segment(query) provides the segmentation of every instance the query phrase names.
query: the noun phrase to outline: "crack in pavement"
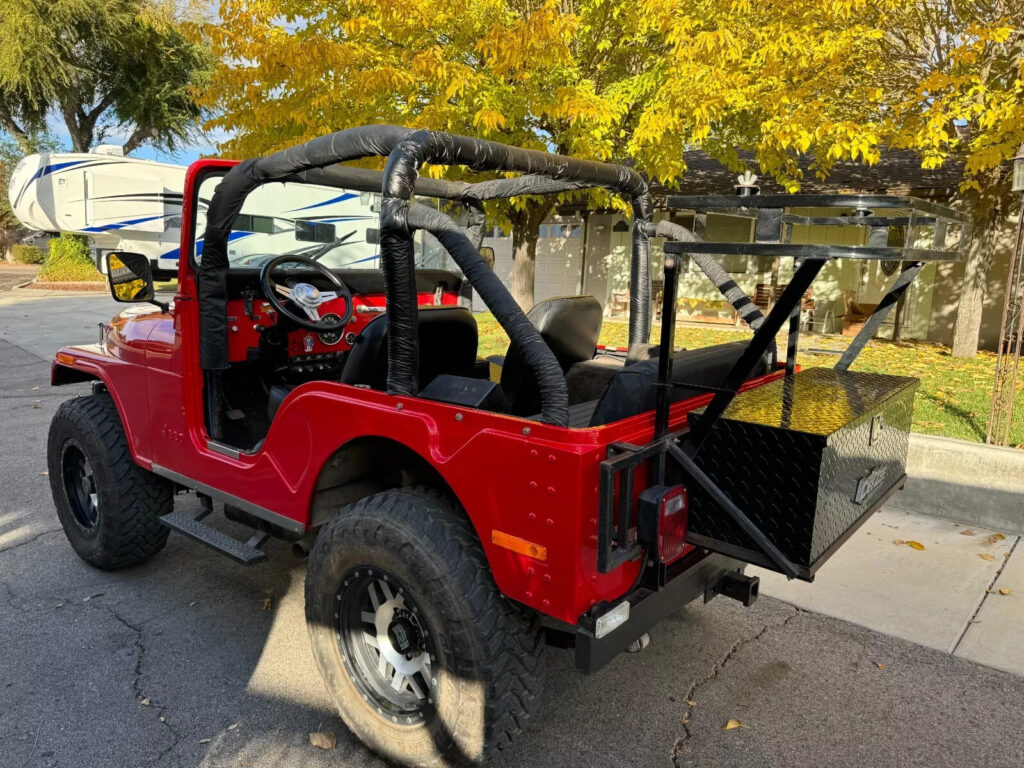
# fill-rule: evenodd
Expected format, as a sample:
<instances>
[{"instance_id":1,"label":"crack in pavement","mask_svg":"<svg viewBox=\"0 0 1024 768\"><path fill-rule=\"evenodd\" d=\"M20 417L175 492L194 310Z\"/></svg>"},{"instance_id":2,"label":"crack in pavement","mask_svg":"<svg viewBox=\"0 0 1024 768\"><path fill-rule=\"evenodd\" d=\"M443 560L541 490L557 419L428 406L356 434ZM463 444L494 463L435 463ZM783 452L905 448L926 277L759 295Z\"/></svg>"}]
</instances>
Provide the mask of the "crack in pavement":
<instances>
[{"instance_id":1,"label":"crack in pavement","mask_svg":"<svg viewBox=\"0 0 1024 768\"><path fill-rule=\"evenodd\" d=\"M134 634L134 643L136 650L136 663L133 671L132 690L136 700L140 703L152 700L143 693L141 681L146 651L143 635L143 626L132 623L111 606L99 601L95 601L87 604L110 615ZM172 737L172 742L147 763L154 764L158 763L180 743L181 737L178 731L163 714L169 705L163 704L153 706L151 701L150 706L156 711L159 721L168 728Z\"/></svg>"},{"instance_id":2,"label":"crack in pavement","mask_svg":"<svg viewBox=\"0 0 1024 768\"><path fill-rule=\"evenodd\" d=\"M738 641L725 653L723 657L714 663L708 675L692 684L685 697L686 710L683 715L682 722L684 730L684 735L676 740L670 753L671 764L676 768L682 768L682 751L685 744L693 735L690 726L692 710L695 704L695 698L696 692L715 680L733 657L741 648L759 641L769 630L783 628L805 611L795 606L787 606L794 611L781 622L770 622L764 625L755 635Z\"/></svg>"},{"instance_id":3,"label":"crack in pavement","mask_svg":"<svg viewBox=\"0 0 1024 768\"><path fill-rule=\"evenodd\" d=\"M57 528L53 529L48 529L40 532L26 540L2 549L0 549L0 555L10 552L33 543L45 535L62 532L63 528Z\"/></svg>"},{"instance_id":4,"label":"crack in pavement","mask_svg":"<svg viewBox=\"0 0 1024 768\"><path fill-rule=\"evenodd\" d=\"M127 629L132 632L136 656L135 663L132 673L132 690L135 700L141 705L142 700L150 700L143 693L141 682L146 651L143 635L143 625L132 623L113 607L95 599L85 602L65 598L58 608L91 608L111 617ZM168 704L155 705L149 704L156 713L159 720L171 733L171 743L146 763L152 765L160 762L180 743L181 735L172 723L165 716ZM11 607L22 612L31 612L35 610L21 604L21 599L7 581L0 579L0 584Z\"/></svg>"}]
</instances>

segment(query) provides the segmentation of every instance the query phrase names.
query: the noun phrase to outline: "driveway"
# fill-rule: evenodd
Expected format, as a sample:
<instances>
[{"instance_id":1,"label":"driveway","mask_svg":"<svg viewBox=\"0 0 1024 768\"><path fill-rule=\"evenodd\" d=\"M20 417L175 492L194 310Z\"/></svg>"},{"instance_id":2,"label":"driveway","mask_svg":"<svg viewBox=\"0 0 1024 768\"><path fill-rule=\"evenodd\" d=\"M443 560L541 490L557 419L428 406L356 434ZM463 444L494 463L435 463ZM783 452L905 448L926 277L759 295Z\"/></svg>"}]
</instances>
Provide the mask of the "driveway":
<instances>
[{"instance_id":1,"label":"driveway","mask_svg":"<svg viewBox=\"0 0 1024 768\"><path fill-rule=\"evenodd\" d=\"M58 526L45 473L46 426L61 400L88 392L83 386L50 389L48 358L59 341L92 341L96 324L116 309L107 297L47 297L22 301L0 296L0 585L0 766L279 766L283 768L385 766L350 739L334 712L313 665L303 624L302 591L304 568L283 544L268 545L269 562L247 569L175 534L164 551L148 563L113 574L94 570L75 557ZM1024 678L975 665L967 660L766 598L749 610L725 599L687 606L657 628L646 652L621 657L596 676L582 677L573 670L571 652L551 649L542 711L527 734L494 761L494 766L780 766L957 766L1018 767L1024 764ZM337 734L337 749L325 751L310 747L308 733L323 730ZM195 508L194 497L178 497L181 508ZM744 727L722 730L731 718Z\"/></svg>"},{"instance_id":2,"label":"driveway","mask_svg":"<svg viewBox=\"0 0 1024 768\"><path fill-rule=\"evenodd\" d=\"M12 290L15 286L33 280L39 270L39 266L29 265L12 264L0 261L0 292Z\"/></svg>"}]
</instances>

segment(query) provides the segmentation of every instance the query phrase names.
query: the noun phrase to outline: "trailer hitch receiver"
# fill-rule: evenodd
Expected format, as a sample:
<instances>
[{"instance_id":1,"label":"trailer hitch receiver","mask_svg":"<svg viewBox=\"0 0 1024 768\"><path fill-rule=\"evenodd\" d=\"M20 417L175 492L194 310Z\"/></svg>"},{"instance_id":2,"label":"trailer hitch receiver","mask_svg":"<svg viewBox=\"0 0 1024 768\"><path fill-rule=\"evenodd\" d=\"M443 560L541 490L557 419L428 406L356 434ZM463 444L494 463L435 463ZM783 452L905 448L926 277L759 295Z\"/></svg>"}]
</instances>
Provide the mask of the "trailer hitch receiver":
<instances>
[{"instance_id":1,"label":"trailer hitch receiver","mask_svg":"<svg viewBox=\"0 0 1024 768\"><path fill-rule=\"evenodd\" d=\"M737 600L747 607L751 606L757 601L759 594L759 577L746 575L738 571L730 571L723 574L717 582L708 586L705 595L705 602L709 601L718 594Z\"/></svg>"}]
</instances>

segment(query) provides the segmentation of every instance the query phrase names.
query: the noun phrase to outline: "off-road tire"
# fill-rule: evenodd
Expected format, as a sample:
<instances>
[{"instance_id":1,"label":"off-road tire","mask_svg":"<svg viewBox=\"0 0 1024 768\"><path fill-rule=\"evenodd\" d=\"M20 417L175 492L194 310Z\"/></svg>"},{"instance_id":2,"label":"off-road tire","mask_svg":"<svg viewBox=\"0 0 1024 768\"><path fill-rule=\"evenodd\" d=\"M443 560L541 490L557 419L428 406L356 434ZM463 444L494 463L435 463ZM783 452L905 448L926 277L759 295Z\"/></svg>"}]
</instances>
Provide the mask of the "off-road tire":
<instances>
[{"instance_id":1,"label":"off-road tire","mask_svg":"<svg viewBox=\"0 0 1024 768\"><path fill-rule=\"evenodd\" d=\"M446 766L478 763L509 744L527 725L538 704L541 690L543 640L537 617L504 597L496 587L480 544L471 525L454 502L433 490L415 487L385 491L346 506L321 530L309 559L305 585L306 618L315 660L346 725L365 745L391 761L410 766ZM397 723L380 713L360 691L342 657L337 615L344 576L365 565L393 574L415 603L438 652L436 697L416 724Z\"/></svg>"},{"instance_id":2,"label":"off-road tire","mask_svg":"<svg viewBox=\"0 0 1024 768\"><path fill-rule=\"evenodd\" d=\"M50 484L59 519L74 550L86 562L100 569L111 570L143 562L159 552L165 545L169 530L158 521L161 515L171 512L173 507L173 487L171 483L139 467L132 458L117 408L108 394L97 394L66 401L60 406L51 423L48 439L48 467ZM72 446L81 451L91 464L98 501L98 515L95 524L86 528L76 518L64 481L63 466L65 451Z\"/></svg>"}]
</instances>

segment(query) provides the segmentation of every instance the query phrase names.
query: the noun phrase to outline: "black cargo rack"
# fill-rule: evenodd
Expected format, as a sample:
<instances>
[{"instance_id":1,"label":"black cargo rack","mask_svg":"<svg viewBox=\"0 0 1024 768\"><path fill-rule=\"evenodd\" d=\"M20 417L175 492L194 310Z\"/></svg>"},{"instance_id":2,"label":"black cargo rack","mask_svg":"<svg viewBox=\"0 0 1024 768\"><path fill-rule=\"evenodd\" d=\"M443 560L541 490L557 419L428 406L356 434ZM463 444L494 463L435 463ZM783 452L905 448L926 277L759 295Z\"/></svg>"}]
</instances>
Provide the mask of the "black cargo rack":
<instances>
[{"instance_id":1,"label":"black cargo rack","mask_svg":"<svg viewBox=\"0 0 1024 768\"><path fill-rule=\"evenodd\" d=\"M970 235L970 218L965 214L934 203L906 196L856 195L800 195L735 196L717 195L667 197L667 207L677 210L692 210L696 213L694 233L701 240L687 243L670 242L665 245L665 253L705 253L717 255L735 254L823 259L844 258L914 261L959 261ZM706 215L710 212L720 215L751 219L753 226L753 242L705 241ZM834 245L793 243L793 234L797 225L812 231L819 226L859 228L865 232L864 242L856 245ZM808 209L829 209L834 215L792 214L789 210Z\"/></svg>"},{"instance_id":2,"label":"black cargo rack","mask_svg":"<svg viewBox=\"0 0 1024 768\"><path fill-rule=\"evenodd\" d=\"M668 208L691 210L697 214L692 232L674 224L639 223L653 236L665 236L664 282L654 438L648 445L612 444L601 467L599 494L598 569L605 574L640 556L653 543L638 540L633 500L634 472L646 463L650 485L664 485L669 477L682 477L716 506L759 554L745 559L776 569L790 578L811 579L817 566L794 562L697 463L701 449L738 394L755 362L774 348L776 336L789 321L785 376L788 382L794 377L799 338L801 299L827 261L843 258L903 261L903 265L886 294L833 368L843 376L928 261L961 261L970 236L969 217L949 208L910 197L871 195L668 196ZM672 375L679 265L678 256L692 253L702 269L755 331L749 345L717 387L685 385L715 395L700 417L682 431L669 433ZM708 255L736 254L795 258L793 276L765 318L756 309L751 299L709 259ZM860 244L828 245L793 242L795 227L857 227L864 233ZM707 213L751 219L750 242L705 241ZM819 559L821 563L903 483L901 474ZM693 535L687 539L697 546L712 548L707 536ZM828 209L828 215L792 213L792 209ZM649 586L664 586L664 566L653 581L647 576ZM725 544L718 551L735 555Z\"/></svg>"}]
</instances>

